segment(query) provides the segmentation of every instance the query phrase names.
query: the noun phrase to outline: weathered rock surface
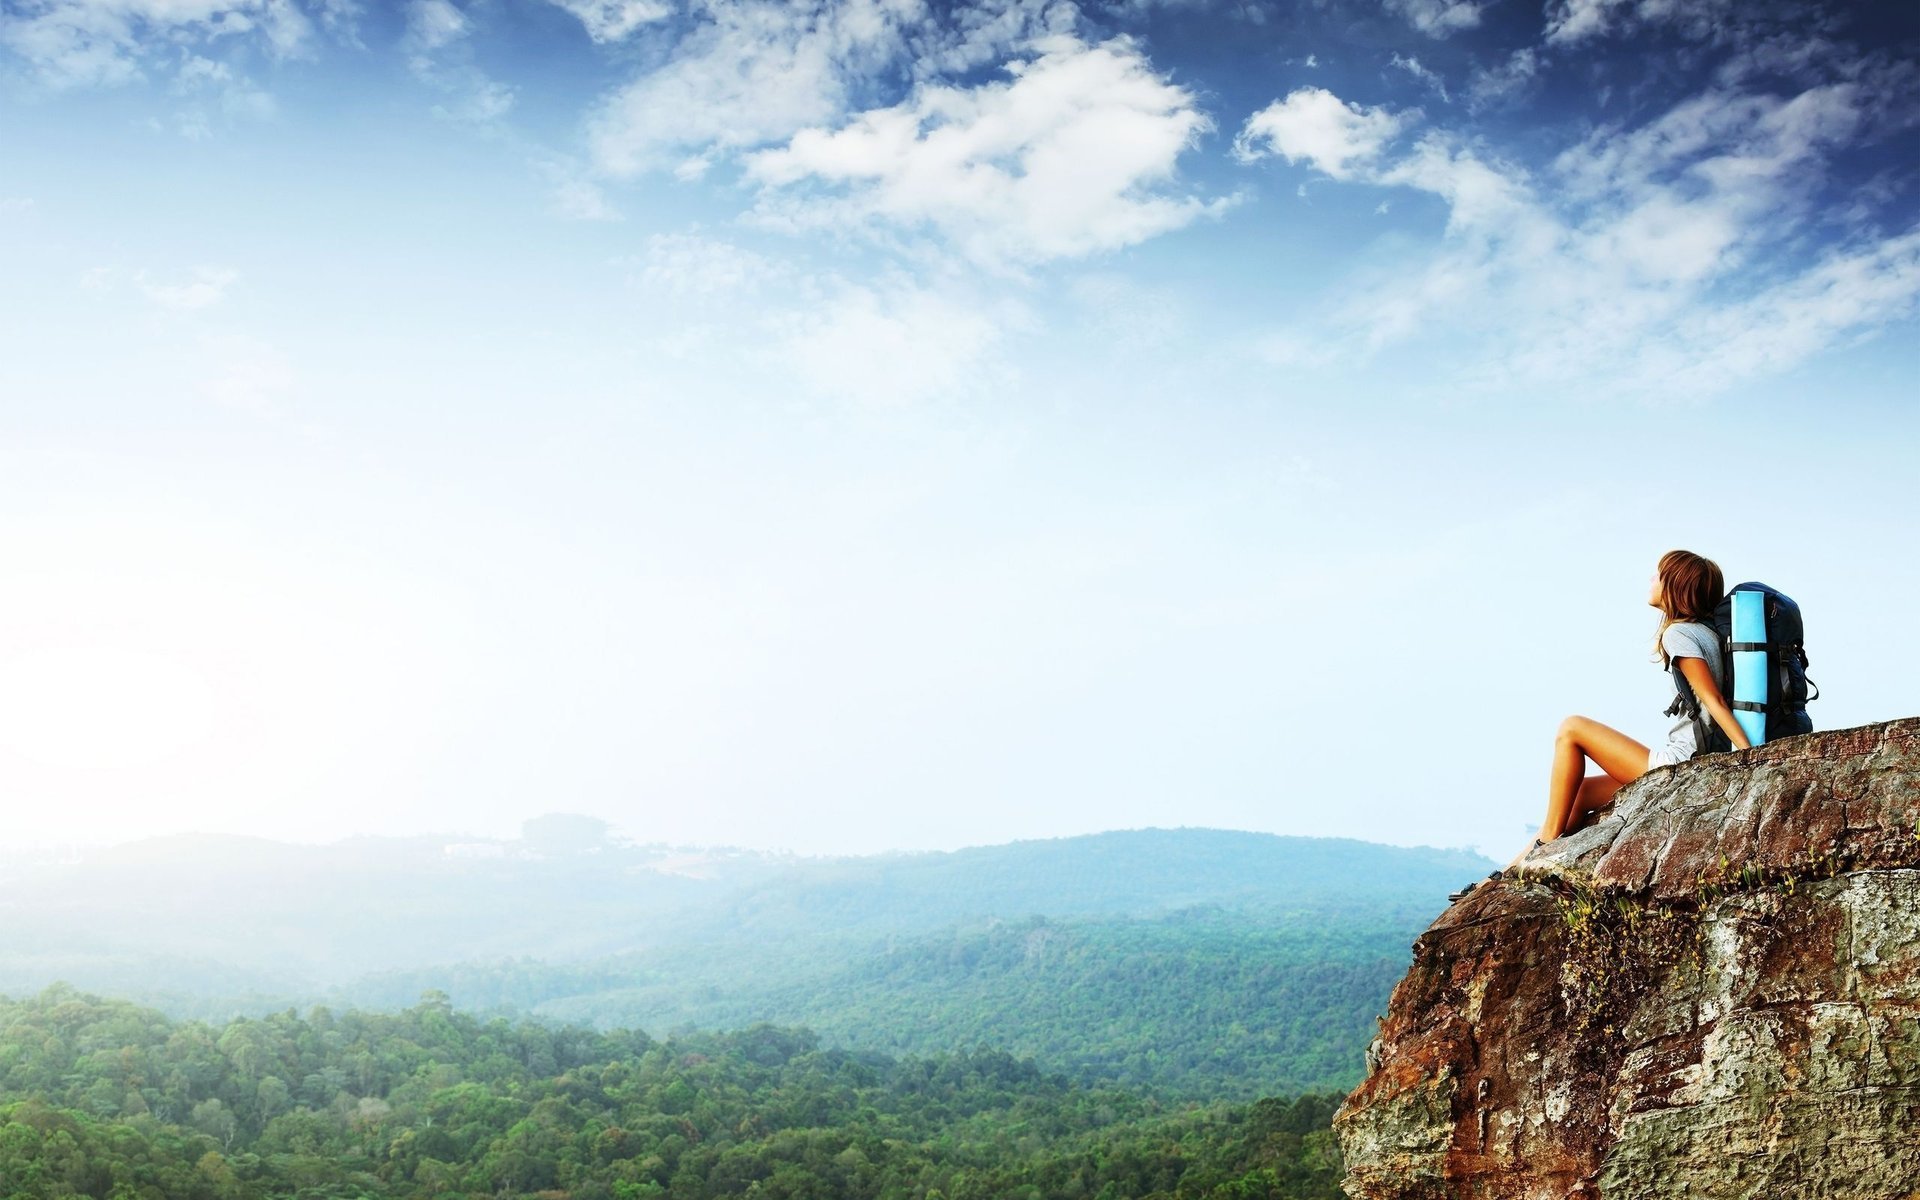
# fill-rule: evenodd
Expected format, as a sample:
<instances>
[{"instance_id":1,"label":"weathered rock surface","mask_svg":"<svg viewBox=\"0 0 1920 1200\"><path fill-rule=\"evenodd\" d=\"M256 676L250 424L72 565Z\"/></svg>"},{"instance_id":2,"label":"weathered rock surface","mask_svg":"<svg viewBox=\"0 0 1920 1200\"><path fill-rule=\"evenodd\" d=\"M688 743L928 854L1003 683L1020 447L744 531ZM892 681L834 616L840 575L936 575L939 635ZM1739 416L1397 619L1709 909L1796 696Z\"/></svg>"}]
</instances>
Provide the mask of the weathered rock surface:
<instances>
[{"instance_id":1,"label":"weathered rock surface","mask_svg":"<svg viewBox=\"0 0 1920 1200\"><path fill-rule=\"evenodd\" d=\"M1336 1118L1353 1200L1520 1199L1920 1200L1920 718L1797 738L1654 771L1621 792L1610 816L1531 855L1519 880L1482 884L1423 933L1369 1055L1370 1073Z\"/></svg>"}]
</instances>

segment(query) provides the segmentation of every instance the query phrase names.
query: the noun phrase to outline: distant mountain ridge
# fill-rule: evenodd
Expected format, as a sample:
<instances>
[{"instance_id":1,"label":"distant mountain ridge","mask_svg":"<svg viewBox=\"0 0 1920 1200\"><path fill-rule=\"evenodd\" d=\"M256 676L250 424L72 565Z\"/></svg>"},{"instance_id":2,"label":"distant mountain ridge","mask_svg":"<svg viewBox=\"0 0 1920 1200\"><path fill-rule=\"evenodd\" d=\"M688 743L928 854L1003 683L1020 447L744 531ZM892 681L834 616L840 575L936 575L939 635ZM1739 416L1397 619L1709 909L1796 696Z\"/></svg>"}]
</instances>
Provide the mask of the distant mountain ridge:
<instances>
[{"instance_id":1,"label":"distant mountain ridge","mask_svg":"<svg viewBox=\"0 0 1920 1200\"><path fill-rule=\"evenodd\" d=\"M1148 916L1208 903L1227 907L1409 905L1429 913L1436 898L1491 865L1470 851L1396 848L1355 841L1202 829L1148 829L937 852L816 859L738 851L697 851L710 875L687 874L685 848L609 844L585 853L471 858L445 852L468 838L358 838L319 847L219 835L172 836L115 847L73 863L20 870L0 879L0 990L36 987L51 980L21 980L20 938L94 954L204 959L322 989L371 972L532 955L551 961L574 961L742 934L918 932L991 919Z\"/></svg>"},{"instance_id":2,"label":"distant mountain ridge","mask_svg":"<svg viewBox=\"0 0 1920 1200\"><path fill-rule=\"evenodd\" d=\"M1351 901L1430 904L1436 884L1455 885L1492 865L1472 851L1386 847L1349 839L1308 838L1210 829L1148 829L1026 841L940 853L834 860L796 868L748 888L724 908L727 918L744 926L779 923L795 915L785 907L795 895L807 898L810 916L830 915L853 924L892 924L903 920L903 912L924 913L936 924L992 917L1144 916L1196 906L1328 905Z\"/></svg>"}]
</instances>

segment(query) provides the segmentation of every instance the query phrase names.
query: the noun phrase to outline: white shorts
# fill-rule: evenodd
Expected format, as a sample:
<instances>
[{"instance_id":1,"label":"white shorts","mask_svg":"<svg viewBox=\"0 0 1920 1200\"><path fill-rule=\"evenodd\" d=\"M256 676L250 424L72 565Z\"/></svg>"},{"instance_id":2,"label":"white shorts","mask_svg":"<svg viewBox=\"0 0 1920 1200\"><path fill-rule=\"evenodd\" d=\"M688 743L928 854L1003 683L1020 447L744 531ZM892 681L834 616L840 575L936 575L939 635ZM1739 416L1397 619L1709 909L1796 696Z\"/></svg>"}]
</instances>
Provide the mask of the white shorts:
<instances>
[{"instance_id":1,"label":"white shorts","mask_svg":"<svg viewBox=\"0 0 1920 1200\"><path fill-rule=\"evenodd\" d=\"M1691 747L1670 743L1650 750L1648 766L1649 770L1686 761L1694 755Z\"/></svg>"}]
</instances>

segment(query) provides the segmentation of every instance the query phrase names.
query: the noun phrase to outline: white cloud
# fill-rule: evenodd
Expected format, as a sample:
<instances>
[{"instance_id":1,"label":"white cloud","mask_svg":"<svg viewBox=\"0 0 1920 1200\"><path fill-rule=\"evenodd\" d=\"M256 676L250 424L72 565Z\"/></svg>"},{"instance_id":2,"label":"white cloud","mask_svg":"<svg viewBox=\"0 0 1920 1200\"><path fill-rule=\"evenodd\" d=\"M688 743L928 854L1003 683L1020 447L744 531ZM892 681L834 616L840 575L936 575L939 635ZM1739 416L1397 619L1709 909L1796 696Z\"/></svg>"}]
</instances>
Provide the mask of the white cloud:
<instances>
[{"instance_id":1,"label":"white cloud","mask_svg":"<svg viewBox=\"0 0 1920 1200\"><path fill-rule=\"evenodd\" d=\"M1304 161L1335 179L1346 179L1368 166L1403 129L1418 117L1418 113L1393 113L1382 107L1348 105L1323 87L1300 88L1249 117L1234 142L1234 154L1241 162L1251 162L1274 152L1295 163Z\"/></svg>"},{"instance_id":2,"label":"white cloud","mask_svg":"<svg viewBox=\"0 0 1920 1200\"><path fill-rule=\"evenodd\" d=\"M1456 32L1476 27L1480 24L1483 5L1462 0L1386 0L1387 7L1404 18L1420 32L1434 38L1445 38Z\"/></svg>"},{"instance_id":3,"label":"white cloud","mask_svg":"<svg viewBox=\"0 0 1920 1200\"><path fill-rule=\"evenodd\" d=\"M804 129L785 146L749 157L748 174L769 189L758 212L761 220L795 225L876 222L934 230L977 262L1000 265L1088 255L1130 245L1189 223L1225 205L1179 193L1176 160L1209 125L1190 92L1157 74L1133 40L1122 38L1094 46L1065 35L1042 39L1033 58L1009 65L1010 79L967 88L923 84L902 104L867 112L839 129Z\"/></svg>"},{"instance_id":4,"label":"white cloud","mask_svg":"<svg viewBox=\"0 0 1920 1200\"><path fill-rule=\"evenodd\" d=\"M738 149L784 140L798 130L834 121L844 113L853 82L900 58L907 51L906 31L926 17L922 0L778 0L774 2L710 3L702 24L681 42L665 64L625 86L603 104L590 122L589 141L596 166L613 175L627 175L668 168L707 148Z\"/></svg>"},{"instance_id":5,"label":"white cloud","mask_svg":"<svg viewBox=\"0 0 1920 1200\"><path fill-rule=\"evenodd\" d=\"M672 5L662 0L549 0L554 4L578 18L594 42L619 42L642 26L665 19L674 11Z\"/></svg>"},{"instance_id":6,"label":"white cloud","mask_svg":"<svg viewBox=\"0 0 1920 1200\"><path fill-rule=\"evenodd\" d=\"M42 83L55 88L124 84L144 77L149 66L169 67L181 47L203 46L227 38L256 39L277 59L306 55L313 33L313 26L293 0L24 0L0 8L0 45L29 62Z\"/></svg>"},{"instance_id":7,"label":"white cloud","mask_svg":"<svg viewBox=\"0 0 1920 1200\"><path fill-rule=\"evenodd\" d=\"M224 299L228 289L239 277L238 272L228 268L201 266L195 268L191 279L183 283L161 284L148 282L145 271L135 275L135 282L142 292L155 303L172 311L189 312L211 307Z\"/></svg>"}]
</instances>

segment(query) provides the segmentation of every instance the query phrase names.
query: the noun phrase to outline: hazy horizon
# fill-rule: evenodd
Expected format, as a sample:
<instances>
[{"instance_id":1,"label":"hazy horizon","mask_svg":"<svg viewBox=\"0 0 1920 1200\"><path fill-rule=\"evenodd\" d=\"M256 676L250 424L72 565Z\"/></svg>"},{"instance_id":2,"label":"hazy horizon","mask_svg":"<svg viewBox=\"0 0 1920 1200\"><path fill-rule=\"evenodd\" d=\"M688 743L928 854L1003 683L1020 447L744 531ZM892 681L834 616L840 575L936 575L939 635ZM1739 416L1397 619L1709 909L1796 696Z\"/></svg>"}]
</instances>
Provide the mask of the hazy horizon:
<instances>
[{"instance_id":1,"label":"hazy horizon","mask_svg":"<svg viewBox=\"0 0 1920 1200\"><path fill-rule=\"evenodd\" d=\"M1353 842L1392 848L1479 852L1472 846L1382 842L1348 837L1290 834L1283 831L1233 829L1215 826L1167 825L1096 829L1036 837L945 846L897 847L852 851L828 849L798 850L782 846L741 843L670 842L640 838L607 821L606 838L610 846L644 850L732 852L802 860L950 854L1024 844L1094 838L1112 834L1223 833L1323 841ZM0 854L64 850L89 851L112 850L147 842L196 838L227 839L316 848L337 847L360 840L445 841L450 845L469 843L515 844L525 840L521 829L493 834L454 828L369 833L354 832L335 837L299 838L229 831L185 828L132 837L95 840L78 839L12 840L0 850ZM536 816L581 816L604 820L588 813L552 812Z\"/></svg>"},{"instance_id":2,"label":"hazy horizon","mask_svg":"<svg viewBox=\"0 0 1920 1200\"><path fill-rule=\"evenodd\" d=\"M1920 713L1913 517L1920 509L1920 7L1837 2L1678 6L1611 0L1335 0L1309 5L1114 0L470 0L39 1L0 10L0 763L11 844L58 844L199 830L308 841L441 830L500 837L541 811L590 812L639 841L860 855L1181 825L1512 853L1538 823L1554 726L1577 711L1658 743L1667 725L1645 582L1661 552L1685 545L1801 600L1824 730Z\"/></svg>"}]
</instances>

